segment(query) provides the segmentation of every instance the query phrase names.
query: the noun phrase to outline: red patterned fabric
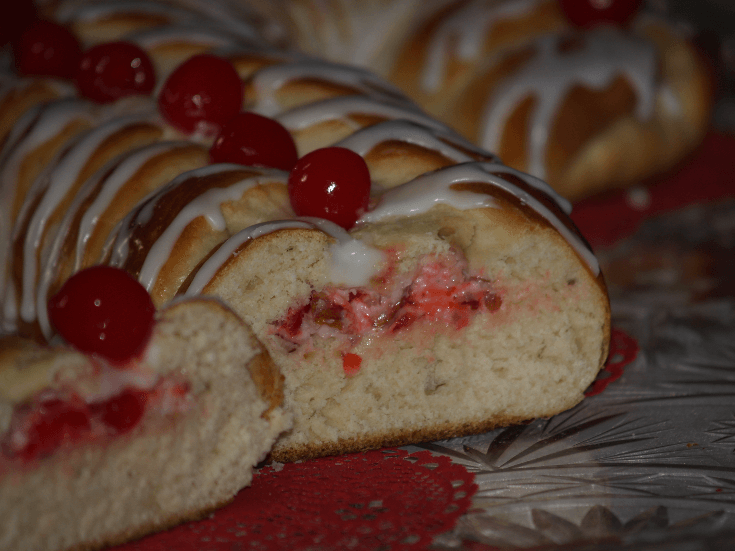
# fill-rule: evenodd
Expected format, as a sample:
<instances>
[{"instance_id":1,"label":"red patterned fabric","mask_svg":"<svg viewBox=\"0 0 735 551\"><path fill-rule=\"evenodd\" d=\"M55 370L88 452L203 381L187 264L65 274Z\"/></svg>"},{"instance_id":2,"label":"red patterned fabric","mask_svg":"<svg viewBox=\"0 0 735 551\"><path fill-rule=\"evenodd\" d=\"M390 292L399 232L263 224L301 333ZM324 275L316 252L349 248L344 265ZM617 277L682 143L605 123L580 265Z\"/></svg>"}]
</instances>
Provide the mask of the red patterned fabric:
<instances>
[{"instance_id":1,"label":"red patterned fabric","mask_svg":"<svg viewBox=\"0 0 735 551\"><path fill-rule=\"evenodd\" d=\"M322 551L361 550L422 550L427 548L435 535L448 531L467 510L477 489L471 474L448 458L424 451L411 454L401 448L376 451L288 464L279 469L267 467L258 471L251 486L241 491L232 503L205 520L186 524L165 532L116 548L117 551L176 551L293 550L316 549Z\"/></svg>"},{"instance_id":2,"label":"red patterned fabric","mask_svg":"<svg viewBox=\"0 0 735 551\"><path fill-rule=\"evenodd\" d=\"M629 336L621 330L613 328L611 332L610 352L606 364L596 379L585 393L587 397L599 394L605 390L607 386L621 377L623 373L624 367L631 363L638 356L639 350L639 346L636 340Z\"/></svg>"}]
</instances>

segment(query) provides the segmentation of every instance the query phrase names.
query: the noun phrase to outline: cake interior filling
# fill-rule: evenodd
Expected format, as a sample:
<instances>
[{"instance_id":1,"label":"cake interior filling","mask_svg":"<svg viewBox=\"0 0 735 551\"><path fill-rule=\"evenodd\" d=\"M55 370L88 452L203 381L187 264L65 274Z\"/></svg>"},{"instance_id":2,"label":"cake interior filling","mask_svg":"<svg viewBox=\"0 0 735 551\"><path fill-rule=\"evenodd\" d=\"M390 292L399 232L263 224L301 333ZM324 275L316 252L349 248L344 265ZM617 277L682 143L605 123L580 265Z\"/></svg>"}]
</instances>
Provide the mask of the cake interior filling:
<instances>
[{"instance_id":1,"label":"cake interior filling","mask_svg":"<svg viewBox=\"0 0 735 551\"><path fill-rule=\"evenodd\" d=\"M44 390L29 401L19 405L14 410L8 430L0 442L3 458L7 460L34 461L50 455L63 446L67 447L118 436L129 432L139 425L146 412L155 409L163 414L186 411L190 406L191 398L188 384L162 376L151 388L126 386L105 399L86 400L80 393L70 389Z\"/></svg>"},{"instance_id":2,"label":"cake interior filling","mask_svg":"<svg viewBox=\"0 0 735 551\"><path fill-rule=\"evenodd\" d=\"M348 288L328 286L312 292L306 301L289 307L285 315L272 323L271 332L281 340L288 352L294 352L309 345L316 338L336 338L342 341L341 349L345 360L345 372L354 372L357 361L351 352L364 338L391 337L419 324L456 331L468 326L476 315L497 311L502 305L501 295L489 280L469 273L467 262L459 252L452 252L441 255L431 254L423 257L412 274L405 277L396 276L392 265L376 278L370 287Z\"/></svg>"}]
</instances>

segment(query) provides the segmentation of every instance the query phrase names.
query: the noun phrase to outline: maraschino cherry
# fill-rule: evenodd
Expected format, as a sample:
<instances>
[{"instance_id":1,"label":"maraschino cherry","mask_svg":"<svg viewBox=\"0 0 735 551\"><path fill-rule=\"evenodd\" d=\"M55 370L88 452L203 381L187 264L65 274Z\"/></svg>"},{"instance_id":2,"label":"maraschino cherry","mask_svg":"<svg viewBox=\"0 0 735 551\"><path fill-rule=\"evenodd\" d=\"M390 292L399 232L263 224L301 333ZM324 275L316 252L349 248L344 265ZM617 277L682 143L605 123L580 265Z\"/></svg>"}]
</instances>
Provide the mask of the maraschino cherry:
<instances>
[{"instance_id":1,"label":"maraschino cherry","mask_svg":"<svg viewBox=\"0 0 735 551\"><path fill-rule=\"evenodd\" d=\"M92 413L100 418L107 428L116 434L121 434L129 431L136 426L145 412L147 398L147 394L143 391L132 388L126 388L123 392L99 404L94 404L91 408Z\"/></svg>"},{"instance_id":2,"label":"maraschino cherry","mask_svg":"<svg viewBox=\"0 0 735 551\"><path fill-rule=\"evenodd\" d=\"M74 78L81 56L81 47L75 36L64 26L46 20L38 20L23 32L14 47L16 70L23 75L53 76L68 79Z\"/></svg>"},{"instance_id":3,"label":"maraschino cherry","mask_svg":"<svg viewBox=\"0 0 735 551\"><path fill-rule=\"evenodd\" d=\"M289 175L288 187L291 204L297 215L325 218L347 229L351 228L359 217L368 207L370 188L370 176L368 167L361 156L348 149L339 147L329 147L316 150L300 158Z\"/></svg>"},{"instance_id":4,"label":"maraschino cherry","mask_svg":"<svg viewBox=\"0 0 735 551\"><path fill-rule=\"evenodd\" d=\"M155 74L153 64L145 51L135 44L128 42L112 42L96 45L83 53L76 75L76 85L81 95L98 103L107 103L131 95L148 95L153 91L155 84Z\"/></svg>"},{"instance_id":5,"label":"maraschino cherry","mask_svg":"<svg viewBox=\"0 0 735 551\"><path fill-rule=\"evenodd\" d=\"M559 0L560 7L569 21L577 26L588 28L603 24L611 24L623 26L630 22L641 6L643 0Z\"/></svg>"},{"instance_id":6,"label":"maraschino cherry","mask_svg":"<svg viewBox=\"0 0 735 551\"><path fill-rule=\"evenodd\" d=\"M121 367L127 362L141 353L150 337L154 323L155 306L145 288L132 277L121 269L99 265L82 270L67 280L57 294L50 299L48 306L49 319L60 335L73 346L82 352L101 356L114 365Z\"/></svg>"},{"instance_id":7,"label":"maraschino cherry","mask_svg":"<svg viewBox=\"0 0 735 551\"><path fill-rule=\"evenodd\" d=\"M225 124L210 150L211 162L220 163L228 162L250 166L269 167L290 171L296 163L298 156L294 141L289 131L277 121L251 112L244 112L238 114Z\"/></svg>"},{"instance_id":8,"label":"maraschino cherry","mask_svg":"<svg viewBox=\"0 0 735 551\"><path fill-rule=\"evenodd\" d=\"M239 75L229 61L211 54L201 54L192 57L182 64L168 77L161 90L158 100L159 109L165 118L175 127L187 134L197 132L212 136L216 135L224 124L240 112L243 98L243 88Z\"/></svg>"}]
</instances>

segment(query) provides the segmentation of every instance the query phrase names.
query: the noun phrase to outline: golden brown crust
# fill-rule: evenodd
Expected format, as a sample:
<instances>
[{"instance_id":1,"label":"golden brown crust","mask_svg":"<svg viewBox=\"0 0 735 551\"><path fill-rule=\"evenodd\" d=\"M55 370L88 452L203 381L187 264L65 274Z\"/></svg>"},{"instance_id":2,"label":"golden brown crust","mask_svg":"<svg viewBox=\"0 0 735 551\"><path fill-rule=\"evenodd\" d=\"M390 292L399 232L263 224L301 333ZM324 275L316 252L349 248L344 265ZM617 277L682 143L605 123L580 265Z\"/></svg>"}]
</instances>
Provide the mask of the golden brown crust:
<instances>
[{"instance_id":1,"label":"golden brown crust","mask_svg":"<svg viewBox=\"0 0 735 551\"><path fill-rule=\"evenodd\" d=\"M249 369L254 382L259 389L264 400L268 403L269 407L263 414L264 418L268 418L270 413L274 408L282 406L284 397L284 377L275 364L267 352L264 349L261 354L252 360L249 365Z\"/></svg>"},{"instance_id":2,"label":"golden brown crust","mask_svg":"<svg viewBox=\"0 0 735 551\"><path fill-rule=\"evenodd\" d=\"M419 429L408 429L392 431L387 433L375 433L348 439L341 439L336 442L330 442L282 447L277 443L271 453L272 460L284 463L331 455L338 455L382 448L408 445L441 440L462 436L485 433L496 428L528 423L534 419L515 416L499 415L492 418L466 422L457 424L453 423L445 423ZM576 405L577 401L548 414L552 416Z\"/></svg>"},{"instance_id":3,"label":"golden brown crust","mask_svg":"<svg viewBox=\"0 0 735 551\"><path fill-rule=\"evenodd\" d=\"M135 220L130 239L131 251L122 267L127 271L138 276L152 245L169 227L172 221L194 200L212 190L233 187L249 179L253 179L253 185L243 190L239 197L231 196L217 206L226 224L223 228L213 227L205 217L204 211L186 224L177 238L171 255L164 259L163 265L150 291L156 305L160 306L171 300L187 282L190 274L214 249L230 236L251 225L268 220L282 218L291 213L284 179L277 173L272 174L244 167L202 176L193 176L174 187L164 189L155 199L154 216L149 220Z\"/></svg>"},{"instance_id":4,"label":"golden brown crust","mask_svg":"<svg viewBox=\"0 0 735 551\"><path fill-rule=\"evenodd\" d=\"M446 109L468 84L483 68L487 60L491 60L500 53L528 43L536 37L565 28L568 24L555 1L539 2L533 9L516 17L496 21L487 31L481 45L471 56L459 56L461 36L451 36L447 43L445 74L441 86L432 92L422 85L422 72L429 56L434 55L429 49L441 24L467 6L468 2L460 0L453 2L407 33L395 56L388 78L397 85L409 96L435 116L456 127L456 121L446 114Z\"/></svg>"},{"instance_id":5,"label":"golden brown crust","mask_svg":"<svg viewBox=\"0 0 735 551\"><path fill-rule=\"evenodd\" d=\"M617 77L607 88L600 90L593 90L581 85L574 86L567 95L558 112L549 138L546 158L547 178L563 187L560 176L565 173L566 166L592 138L602 132L621 118L633 117L636 103L635 93L630 84L624 77Z\"/></svg>"},{"instance_id":6,"label":"golden brown crust","mask_svg":"<svg viewBox=\"0 0 735 551\"><path fill-rule=\"evenodd\" d=\"M379 143L363 156L369 168L372 182L383 188L391 188L411 180L425 173L456 164L455 161L434 150L415 144L396 139L389 139ZM473 152L466 152L471 157ZM486 159L476 159L479 160L488 160L490 156Z\"/></svg>"},{"instance_id":7,"label":"golden brown crust","mask_svg":"<svg viewBox=\"0 0 735 551\"><path fill-rule=\"evenodd\" d=\"M79 206L64 237L59 254L60 258L54 282L49 287L49 296L53 295L75 270L91 266L100 261L105 241L118 223L147 195L170 181L181 172L205 166L209 161L209 152L199 144L186 144L188 145L166 151L145 162L125 185L119 189L105 211L100 214L92 233L85 237L83 254L81 258L76 258L76 249L82 217L101 191L101 186L96 187ZM118 157L118 163L124 161L126 157ZM110 166L110 171L118 166Z\"/></svg>"},{"instance_id":8,"label":"golden brown crust","mask_svg":"<svg viewBox=\"0 0 735 551\"><path fill-rule=\"evenodd\" d=\"M442 112L435 109L429 109L430 113L438 118L450 121L451 125L473 142L477 142L481 131L482 115L486 110L487 99L492 97L494 90L499 87L505 77L519 70L532 59L535 51L533 47L525 47L511 52L475 73L474 77L461 92L451 98Z\"/></svg>"},{"instance_id":9,"label":"golden brown crust","mask_svg":"<svg viewBox=\"0 0 735 551\"><path fill-rule=\"evenodd\" d=\"M655 42L661 55L660 68L664 92L657 96L654 116L649 121L642 121L634 116L622 117L589 140L568 162L565 170L559 173L551 183L563 194L575 200L603 190L638 184L665 172L680 163L700 142L708 128L713 96L711 80L706 63L702 63L695 47L662 24L654 22L643 26L640 32ZM679 110L672 111L667 103L673 97Z\"/></svg>"},{"instance_id":10,"label":"golden brown crust","mask_svg":"<svg viewBox=\"0 0 735 551\"><path fill-rule=\"evenodd\" d=\"M603 90L585 89L581 84L573 87L559 107L547 139L544 179L568 199L576 200L606 189L637 184L674 166L697 146L708 126L713 93L706 62L702 62L688 38L678 34L669 24L642 16L627 31L633 41L644 40L655 47L657 59L655 91L656 111L648 121L633 113L637 99L627 77L620 76ZM389 77L434 116L457 129L469 139L478 143L483 140L483 115L494 100L494 92L526 65L536 39L546 33L553 33L563 38L560 47L565 50L575 47L572 29L559 10L556 2L537 2L534 9L500 17L485 28L472 30L484 33L484 39L462 35L462 31L445 24L457 13L470 14L467 2L458 1L439 11L419 28L409 32L404 48L398 53ZM528 157L530 117L539 100L531 92L528 97L521 98L508 115L497 144L489 144L506 164L523 171L532 170ZM428 66L444 71L439 86L433 91L426 90L421 83ZM474 50L460 47L462 39L476 41ZM679 104L678 112L670 107L672 101ZM434 50L439 44L444 48L440 54ZM450 28L456 35L445 36Z\"/></svg>"},{"instance_id":11,"label":"golden brown crust","mask_svg":"<svg viewBox=\"0 0 735 551\"><path fill-rule=\"evenodd\" d=\"M11 220L16 221L22 205L33 183L45 166L50 163L54 156L76 136L90 128L89 122L79 119L71 122L49 140L24 157L19 167L17 180L18 184L15 190L15 197L11 212Z\"/></svg>"},{"instance_id":12,"label":"golden brown crust","mask_svg":"<svg viewBox=\"0 0 735 551\"><path fill-rule=\"evenodd\" d=\"M169 22L169 18L162 13L145 12L118 13L111 16L95 18L91 20L75 20L71 26L76 36L81 37L86 45L94 45L99 43L116 41L128 34L163 25Z\"/></svg>"},{"instance_id":13,"label":"golden brown crust","mask_svg":"<svg viewBox=\"0 0 735 551\"><path fill-rule=\"evenodd\" d=\"M15 88L3 98L0 104L0 113L2 113L2 117L0 117L0 147L4 144L8 135L13 127L23 114L33 106L58 98L60 94L57 90L52 81L43 79L35 79L22 83L25 85Z\"/></svg>"}]
</instances>

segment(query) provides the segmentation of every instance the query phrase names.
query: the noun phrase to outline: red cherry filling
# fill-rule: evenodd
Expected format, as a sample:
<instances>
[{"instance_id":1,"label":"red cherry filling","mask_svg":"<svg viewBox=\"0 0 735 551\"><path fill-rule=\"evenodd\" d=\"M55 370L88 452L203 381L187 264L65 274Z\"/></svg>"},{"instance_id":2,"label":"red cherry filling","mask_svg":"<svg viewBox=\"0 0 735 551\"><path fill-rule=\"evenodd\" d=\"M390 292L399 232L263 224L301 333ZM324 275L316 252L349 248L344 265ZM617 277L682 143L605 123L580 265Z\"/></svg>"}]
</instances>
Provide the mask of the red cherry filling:
<instances>
[{"instance_id":1,"label":"red cherry filling","mask_svg":"<svg viewBox=\"0 0 735 551\"><path fill-rule=\"evenodd\" d=\"M27 431L27 440L24 446L15 452L22 460L32 460L49 454L59 447L64 441L74 441L81 438L90 431L90 423L89 412L84 401L75 396L66 401L58 399L49 399L41 401L37 409L30 413L32 419Z\"/></svg>"},{"instance_id":2,"label":"red cherry filling","mask_svg":"<svg viewBox=\"0 0 735 551\"><path fill-rule=\"evenodd\" d=\"M643 0L559 0L560 7L569 21L578 27L592 27L601 24L614 24L623 26L630 22L641 6Z\"/></svg>"},{"instance_id":3,"label":"red cherry filling","mask_svg":"<svg viewBox=\"0 0 735 551\"><path fill-rule=\"evenodd\" d=\"M222 58L209 54L200 54L189 59L181 65L168 77L161 90L158 100L159 109L165 118L174 126L185 133L201 132L207 135L216 135L224 124L240 112L243 96L242 83L237 72L230 62Z\"/></svg>"},{"instance_id":4,"label":"red cherry filling","mask_svg":"<svg viewBox=\"0 0 735 551\"><path fill-rule=\"evenodd\" d=\"M368 207L371 180L368 167L361 156L346 148L330 147L313 151L299 159L289 175L288 184L289 195L292 207L297 215L323 218L331 221L349 230Z\"/></svg>"},{"instance_id":5,"label":"red cherry filling","mask_svg":"<svg viewBox=\"0 0 735 551\"><path fill-rule=\"evenodd\" d=\"M250 166L270 167L288 171L292 169L298 158L295 144L291 135L280 123L272 119L250 112L245 112L237 115L225 124L210 150L211 162L220 163L228 162Z\"/></svg>"},{"instance_id":6,"label":"red cherry filling","mask_svg":"<svg viewBox=\"0 0 735 551\"><path fill-rule=\"evenodd\" d=\"M76 85L81 95L99 103L108 103L129 95L146 95L151 93L155 85L155 74L152 62L145 51L136 45L128 42L112 42L97 45L86 51L82 56L76 75Z\"/></svg>"},{"instance_id":7,"label":"red cherry filling","mask_svg":"<svg viewBox=\"0 0 735 551\"><path fill-rule=\"evenodd\" d=\"M86 403L80 396L73 394L64 398L58 397L49 397L34 401L21 407L14 412L9 433L3 438L2 445L5 454L9 457L27 461L39 459L51 454L64 444L75 444L85 440L93 440L103 437L124 434L136 427L142 419L150 399L158 396L164 399L164 394L169 393L169 399L182 398L185 393L178 385L159 392L155 389L148 391L129 387L123 389L120 393L100 402Z\"/></svg>"},{"instance_id":8,"label":"red cherry filling","mask_svg":"<svg viewBox=\"0 0 735 551\"><path fill-rule=\"evenodd\" d=\"M57 331L73 346L83 352L101 356L119 367L142 352L151 334L154 323L155 307L146 290L126 272L109 266L95 266L81 271L71 277L51 299L48 306L49 319Z\"/></svg>"},{"instance_id":9,"label":"red cherry filling","mask_svg":"<svg viewBox=\"0 0 735 551\"><path fill-rule=\"evenodd\" d=\"M454 256L444 258L432 258L423 263L410 284L403 291L398 300L375 290L365 289L344 289L334 288L312 293L307 304L290 308L285 316L274 324L273 333L282 339L287 346L294 349L307 341L313 334L337 333L351 337L350 342L355 345L354 336L362 336L372 332L385 332L395 334L422 320L459 330L467 326L475 315L481 312L495 312L502 307L502 297L494 291L490 282L478 277L468 277ZM354 358L347 362L352 365Z\"/></svg>"},{"instance_id":10,"label":"red cherry filling","mask_svg":"<svg viewBox=\"0 0 735 551\"><path fill-rule=\"evenodd\" d=\"M69 79L73 78L81 57L81 48L78 41L68 29L58 24L40 19L34 23L22 33L15 47L15 63L17 71L23 75L52 76Z\"/></svg>"},{"instance_id":11,"label":"red cherry filling","mask_svg":"<svg viewBox=\"0 0 735 551\"><path fill-rule=\"evenodd\" d=\"M345 375L349 377L355 375L359 371L362 362L362 358L358 355L353 353L345 353L343 356L343 368Z\"/></svg>"},{"instance_id":12,"label":"red cherry filling","mask_svg":"<svg viewBox=\"0 0 735 551\"><path fill-rule=\"evenodd\" d=\"M105 425L114 430L115 433L120 434L127 432L136 426L142 417L145 411L147 396L145 392L131 388L127 388L120 394L102 403L93 405L91 409L94 414L98 415Z\"/></svg>"}]
</instances>

